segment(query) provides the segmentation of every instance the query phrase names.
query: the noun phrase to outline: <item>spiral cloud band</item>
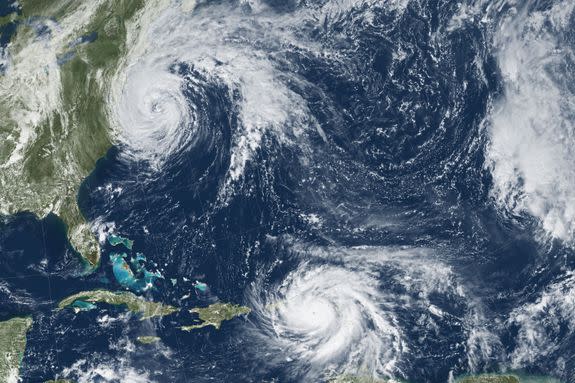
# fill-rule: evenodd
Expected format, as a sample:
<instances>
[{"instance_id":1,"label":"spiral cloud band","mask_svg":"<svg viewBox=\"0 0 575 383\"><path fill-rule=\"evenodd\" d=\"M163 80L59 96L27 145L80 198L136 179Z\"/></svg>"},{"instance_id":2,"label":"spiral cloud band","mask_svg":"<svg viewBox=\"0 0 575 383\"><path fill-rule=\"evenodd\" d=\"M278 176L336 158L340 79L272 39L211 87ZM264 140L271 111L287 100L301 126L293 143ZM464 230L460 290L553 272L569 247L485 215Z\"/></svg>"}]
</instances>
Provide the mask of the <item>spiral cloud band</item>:
<instances>
[{"instance_id":1,"label":"spiral cloud band","mask_svg":"<svg viewBox=\"0 0 575 383\"><path fill-rule=\"evenodd\" d=\"M145 161L158 168L172 155L176 155L192 145L198 134L213 134L221 128L221 122L201 121L205 126L198 128L197 114L208 108L210 102L200 90L192 95L185 93L186 88L216 87L227 89L229 101L235 106L231 109L238 114L226 116L231 120L237 117L239 126L232 134L232 147L229 157L228 182L236 181L241 177L247 162L260 146L264 135L271 132L277 140L286 140L285 131L304 129L303 123L308 117L307 107L301 97L288 87L269 54L259 51L255 45L273 46L290 35L269 35L261 41L242 41L235 33L243 28L258 31L266 26L252 23L237 15L237 10L230 11L229 6L221 6L218 13L212 7L208 12L198 8L192 13L183 11L181 7L169 7L154 15L145 18L156 20L142 33L134 33L135 47L118 72L110 98L110 110L116 124L118 138L125 147L125 154L132 159ZM151 6L148 12L157 12Z\"/></svg>"},{"instance_id":2,"label":"spiral cloud band","mask_svg":"<svg viewBox=\"0 0 575 383\"><path fill-rule=\"evenodd\" d=\"M330 370L352 374L388 377L399 377L409 366L408 356L415 350L421 355L433 354L433 349L426 349L422 341L433 334L443 334L442 342L453 348L469 348L470 363L488 355L497 340L487 331L482 332L481 308L475 305L469 295L448 266L437 260L428 249L393 249L369 247L353 248L302 248L298 245L293 245L302 258L298 268L289 274L279 286L256 286L250 296L258 318L251 332L267 346L281 350L280 354L298 362L294 373L299 379L305 370L304 379L325 379ZM448 301L458 303L460 307L444 304ZM416 318L416 329L410 325L412 318Z\"/></svg>"},{"instance_id":3,"label":"spiral cloud band","mask_svg":"<svg viewBox=\"0 0 575 383\"><path fill-rule=\"evenodd\" d=\"M152 62L153 63L143 62L130 67L117 111L118 121L123 128L121 135L124 142L134 149L134 155L141 153L149 158L158 160L180 149L182 145L189 141L194 129L193 116L186 99L181 90L183 80L175 74L168 72L168 68L162 68L162 63ZM155 67L154 64L159 64L160 68Z\"/></svg>"}]
</instances>

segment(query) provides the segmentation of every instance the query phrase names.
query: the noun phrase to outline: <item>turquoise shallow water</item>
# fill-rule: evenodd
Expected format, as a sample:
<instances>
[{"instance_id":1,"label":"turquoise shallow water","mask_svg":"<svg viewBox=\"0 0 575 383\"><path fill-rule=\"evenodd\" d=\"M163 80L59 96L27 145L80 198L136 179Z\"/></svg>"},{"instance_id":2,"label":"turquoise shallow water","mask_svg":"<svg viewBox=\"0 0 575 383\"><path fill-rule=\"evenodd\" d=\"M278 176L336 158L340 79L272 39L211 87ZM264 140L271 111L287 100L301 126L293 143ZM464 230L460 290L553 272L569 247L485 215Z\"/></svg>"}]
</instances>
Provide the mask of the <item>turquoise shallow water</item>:
<instances>
[{"instance_id":1,"label":"turquoise shallow water","mask_svg":"<svg viewBox=\"0 0 575 383\"><path fill-rule=\"evenodd\" d=\"M80 300L76 300L78 301L74 301L71 306L72 307L81 311L86 311L96 309L97 307L96 305L89 302L82 301Z\"/></svg>"},{"instance_id":2,"label":"turquoise shallow water","mask_svg":"<svg viewBox=\"0 0 575 383\"><path fill-rule=\"evenodd\" d=\"M135 257L131 257L129 264L126 260L129 256L125 253L110 253L110 260L112 264L113 273L117 281L120 285L136 292L144 292L154 287L154 281L159 278L163 278L162 274L158 271L151 272L147 270L145 265L146 259L144 255L140 253L136 253Z\"/></svg>"}]
</instances>

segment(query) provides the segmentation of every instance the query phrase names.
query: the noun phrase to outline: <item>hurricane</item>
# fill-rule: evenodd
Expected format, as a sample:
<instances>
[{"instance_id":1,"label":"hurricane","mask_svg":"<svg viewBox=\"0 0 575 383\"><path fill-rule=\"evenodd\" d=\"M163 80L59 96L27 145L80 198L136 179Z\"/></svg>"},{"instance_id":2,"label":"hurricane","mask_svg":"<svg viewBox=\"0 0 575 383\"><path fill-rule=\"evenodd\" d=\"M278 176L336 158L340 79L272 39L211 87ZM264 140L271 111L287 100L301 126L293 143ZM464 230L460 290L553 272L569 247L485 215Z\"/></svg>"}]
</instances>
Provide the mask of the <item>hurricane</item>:
<instances>
[{"instance_id":1,"label":"hurricane","mask_svg":"<svg viewBox=\"0 0 575 383\"><path fill-rule=\"evenodd\" d=\"M271 353L279 353L276 363L292 362L292 377L308 381L326 379L331 375L344 373L362 376L378 376L391 378L406 377L411 363L409 357L415 349L423 356L428 351L422 343L423 338L441 333L446 337L440 342L452 348L470 348L470 355L475 354L477 358L489 357L489 347L498 348L497 339L486 330L485 318L481 318L481 307L475 303L473 297L447 264L441 262L431 249L412 249L365 247L339 248L319 248L295 243L287 239L297 257L298 267L277 285L265 283L265 278L254 286L249 295L258 317L249 333L263 343L264 350L269 348ZM408 318L417 318L416 325Z\"/></svg>"},{"instance_id":2,"label":"hurricane","mask_svg":"<svg viewBox=\"0 0 575 383\"><path fill-rule=\"evenodd\" d=\"M254 23L241 17L241 9L221 4L213 9L198 9L195 13L183 11L183 6L164 9L145 33L135 34L137 49L126 58L125 69L119 71L110 98L111 112L117 122L118 139L127 146L127 156L148 161L156 167L172 155L177 154L198 142L198 136L218 134L223 127L208 114L213 100L208 92L216 87L230 107L224 112L229 121L237 119L229 138L232 147L229 154L228 178L230 182L238 180L251 156L260 147L264 134L271 133L281 140L309 127L307 106L302 97L288 86L291 78L283 74L276 60L262 49L281 44L289 35L271 33L255 42L239 36L247 30L254 35L274 21L273 18Z\"/></svg>"},{"instance_id":3,"label":"hurricane","mask_svg":"<svg viewBox=\"0 0 575 383\"><path fill-rule=\"evenodd\" d=\"M129 74L130 80L123 89L118 116L119 124L124 127L122 139L137 151L146 152L146 158L161 158L175 152L188 142L193 134L194 122L193 116L187 101L182 92L182 79L176 75L168 72L156 71L152 68L145 69L133 68L134 74ZM154 84L146 81L148 77L154 79Z\"/></svg>"},{"instance_id":4,"label":"hurricane","mask_svg":"<svg viewBox=\"0 0 575 383\"><path fill-rule=\"evenodd\" d=\"M265 321L269 322L267 330L273 343L275 337L279 343L285 343L285 349L294 354L294 358L308 361L315 368L342 362L358 368L365 368L366 372L378 370L382 372L395 370L395 360L402 352L403 344L400 332L394 325L395 319L379 309L381 302L373 280L360 280L358 275L340 268L318 267L307 271L299 270L287 279L273 296L267 297L268 307L262 307L262 314ZM376 365L372 365L375 361L383 361ZM302 268L310 267L306 264Z\"/></svg>"}]
</instances>

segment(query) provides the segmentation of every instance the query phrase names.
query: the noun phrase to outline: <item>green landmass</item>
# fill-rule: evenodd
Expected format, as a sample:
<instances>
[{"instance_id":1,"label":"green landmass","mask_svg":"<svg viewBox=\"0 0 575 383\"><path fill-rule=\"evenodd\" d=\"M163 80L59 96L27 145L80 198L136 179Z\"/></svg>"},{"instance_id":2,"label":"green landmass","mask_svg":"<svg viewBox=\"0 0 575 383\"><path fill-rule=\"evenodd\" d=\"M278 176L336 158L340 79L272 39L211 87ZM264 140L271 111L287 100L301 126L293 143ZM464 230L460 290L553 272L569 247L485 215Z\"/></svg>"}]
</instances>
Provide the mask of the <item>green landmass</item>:
<instances>
[{"instance_id":1,"label":"green landmass","mask_svg":"<svg viewBox=\"0 0 575 383\"><path fill-rule=\"evenodd\" d=\"M123 237L112 234L108 236L108 241L112 246L123 245L128 249L131 250L133 246L133 240Z\"/></svg>"},{"instance_id":2,"label":"green landmass","mask_svg":"<svg viewBox=\"0 0 575 383\"><path fill-rule=\"evenodd\" d=\"M192 313L197 313L201 322L201 323L193 325L183 326L180 328L185 331L190 331L194 329L202 328L208 326L212 326L219 330L223 321L231 320L235 317L248 314L251 310L250 308L234 304L226 303L216 303L204 308L193 308L189 310Z\"/></svg>"},{"instance_id":3,"label":"green landmass","mask_svg":"<svg viewBox=\"0 0 575 383\"><path fill-rule=\"evenodd\" d=\"M469 376L464 377L457 382L461 383L519 383L520 381L518 377L514 375L485 374L481 375Z\"/></svg>"},{"instance_id":4,"label":"green landmass","mask_svg":"<svg viewBox=\"0 0 575 383\"><path fill-rule=\"evenodd\" d=\"M123 305L130 311L141 315L141 320L169 315L179 310L179 308L161 303L147 300L130 292L115 292L104 290L94 290L90 291L84 291L70 296L64 299L59 303L58 308L61 309L68 307L73 307L75 302L79 301L93 303L102 303L119 306Z\"/></svg>"},{"instance_id":5,"label":"green landmass","mask_svg":"<svg viewBox=\"0 0 575 383\"><path fill-rule=\"evenodd\" d=\"M8 48L10 63L4 75L0 75L0 214L13 214L20 211L30 211L43 218L50 213L58 215L66 225L69 242L84 259L90 270L97 266L100 256L99 245L77 204L77 195L81 183L94 168L97 160L105 155L112 142L105 103L112 77L121 59L127 52L126 24L137 21L137 11L143 7L145 0L78 1L74 0L47 1L43 0L21 0L22 16L8 15L0 21L6 23L15 20L33 18L35 23L57 24L48 42L38 38L34 26L26 22L20 22ZM98 34L94 42L78 43L80 37L93 32ZM68 58L59 63L61 57Z\"/></svg>"},{"instance_id":6,"label":"green landmass","mask_svg":"<svg viewBox=\"0 0 575 383\"><path fill-rule=\"evenodd\" d=\"M138 342L145 344L150 344L158 342L160 339L159 337L155 336L139 336L136 338Z\"/></svg>"},{"instance_id":7,"label":"green landmass","mask_svg":"<svg viewBox=\"0 0 575 383\"><path fill-rule=\"evenodd\" d=\"M469 375L460 377L456 379L456 383L559 383L559 380L551 377L525 374L521 372L512 372L514 373L500 374L491 374Z\"/></svg>"},{"instance_id":8,"label":"green landmass","mask_svg":"<svg viewBox=\"0 0 575 383\"><path fill-rule=\"evenodd\" d=\"M0 18L0 26L5 26L3 25L9 24L15 22L20 19L16 11L9 14L1 17Z\"/></svg>"},{"instance_id":9,"label":"green landmass","mask_svg":"<svg viewBox=\"0 0 575 383\"><path fill-rule=\"evenodd\" d=\"M469 375L460 377L455 380L456 383L560 383L558 380L550 377L529 375L521 373L517 373L504 374L491 374ZM391 379L380 379L369 376L346 374L344 374L328 380L328 383L391 383L398 382L401 380Z\"/></svg>"},{"instance_id":10,"label":"green landmass","mask_svg":"<svg viewBox=\"0 0 575 383\"><path fill-rule=\"evenodd\" d=\"M105 290L93 290L76 293L59 302L58 309L71 308L78 312L93 309L92 305L96 303L102 303L111 305L124 306L130 311L141 315L142 320L154 317L159 317L169 315L180 310L180 308L162 303L147 300L130 292L125 291L117 292ZM231 320L235 317L248 314L251 310L247 307L229 303L216 303L207 307L201 308L193 308L188 311L198 314L200 323L187 326L182 326L181 329L185 331L211 326L219 329L223 321ZM146 344L145 340L156 341L151 337L138 337L138 341Z\"/></svg>"},{"instance_id":11,"label":"green landmass","mask_svg":"<svg viewBox=\"0 0 575 383\"><path fill-rule=\"evenodd\" d=\"M23 318L13 318L6 321L0 322L0 383L16 382L19 381L19 372L20 366L24 353L26 345L26 335L33 322L31 318L27 317Z\"/></svg>"}]
</instances>

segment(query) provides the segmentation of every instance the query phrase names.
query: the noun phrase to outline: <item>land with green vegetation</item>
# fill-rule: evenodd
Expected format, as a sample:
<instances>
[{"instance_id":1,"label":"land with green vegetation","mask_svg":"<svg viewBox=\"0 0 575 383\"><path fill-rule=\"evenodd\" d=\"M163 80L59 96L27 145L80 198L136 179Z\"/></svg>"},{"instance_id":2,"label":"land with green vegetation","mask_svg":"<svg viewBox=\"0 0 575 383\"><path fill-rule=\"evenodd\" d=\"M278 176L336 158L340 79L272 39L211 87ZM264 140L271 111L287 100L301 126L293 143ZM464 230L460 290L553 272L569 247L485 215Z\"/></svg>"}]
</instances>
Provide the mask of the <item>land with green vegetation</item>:
<instances>
[{"instance_id":1,"label":"land with green vegetation","mask_svg":"<svg viewBox=\"0 0 575 383\"><path fill-rule=\"evenodd\" d=\"M15 11L11 13L0 17L0 26L6 25L20 20L21 19L17 12Z\"/></svg>"},{"instance_id":2,"label":"land with green vegetation","mask_svg":"<svg viewBox=\"0 0 575 383\"><path fill-rule=\"evenodd\" d=\"M458 383L561 383L557 379L550 377L533 375L529 375L519 372L512 372L514 373L502 374L489 374L471 375L459 377L455 382Z\"/></svg>"},{"instance_id":3,"label":"land with green vegetation","mask_svg":"<svg viewBox=\"0 0 575 383\"><path fill-rule=\"evenodd\" d=\"M124 245L127 249L131 250L133 246L133 240L123 237L112 234L108 236L108 242L113 246Z\"/></svg>"},{"instance_id":4,"label":"land with green vegetation","mask_svg":"<svg viewBox=\"0 0 575 383\"><path fill-rule=\"evenodd\" d=\"M187 326L182 326L181 329L185 331L189 331L208 326L212 326L219 330L223 321L231 320L235 317L248 314L251 310L250 308L234 304L226 303L216 303L204 308L193 308L188 311L198 314L201 323Z\"/></svg>"},{"instance_id":5,"label":"land with green vegetation","mask_svg":"<svg viewBox=\"0 0 575 383\"><path fill-rule=\"evenodd\" d=\"M112 144L106 100L111 78L128 50L127 27L129 23L137 23L138 12L145 4L145 0L100 0L88 1L66 0L55 1L35 0L19 0L22 10L21 15L14 13L1 19L0 24L16 23L17 28L8 48L9 63L6 71L0 77L0 214L10 215L20 211L31 211L41 218L50 213L58 215L66 225L69 242L92 269L98 264L100 256L99 245L76 202L80 184L94 168L97 160L103 157ZM52 32L48 39L38 37L38 23L47 26ZM81 37L95 33L96 39L90 42L83 42Z\"/></svg>"},{"instance_id":6,"label":"land with green vegetation","mask_svg":"<svg viewBox=\"0 0 575 383\"><path fill-rule=\"evenodd\" d=\"M179 308L161 303L147 300L130 292L114 292L106 290L94 290L90 291L84 291L70 296L64 299L59 303L58 308L63 309L69 307L73 307L75 302L78 301L93 303L102 303L119 306L125 306L130 311L141 315L142 320L154 317L162 317L173 313L179 311Z\"/></svg>"},{"instance_id":7,"label":"land with green vegetation","mask_svg":"<svg viewBox=\"0 0 575 383\"><path fill-rule=\"evenodd\" d=\"M180 308L158 302L147 300L130 292L125 291L117 292L105 290L92 290L80 292L72 295L59 302L58 309L72 308L77 312L85 310L80 309L88 304L92 305L98 303L120 306L125 306L129 311L140 314L142 320L154 317L159 317L169 315L180 310ZM219 330L223 321L230 320L238 316L245 315L251 312L251 309L247 307L229 303L216 303L207 307L190 309L189 312L198 315L200 323L181 327L182 330L189 331L208 326L212 326ZM155 341L153 337L138 337L138 341L145 343L145 340Z\"/></svg>"},{"instance_id":8,"label":"land with green vegetation","mask_svg":"<svg viewBox=\"0 0 575 383\"><path fill-rule=\"evenodd\" d=\"M520 381L518 377L514 375L485 374L484 375L466 376L462 378L457 381L459 383L519 383Z\"/></svg>"},{"instance_id":9,"label":"land with green vegetation","mask_svg":"<svg viewBox=\"0 0 575 383\"><path fill-rule=\"evenodd\" d=\"M19 370L26 346L26 335L33 322L31 318L27 317L21 318L20 317L0 322L0 383L16 382L19 381Z\"/></svg>"},{"instance_id":10,"label":"land with green vegetation","mask_svg":"<svg viewBox=\"0 0 575 383\"><path fill-rule=\"evenodd\" d=\"M137 339L137 341L143 344L150 344L158 342L160 339L159 337L155 336L139 336L135 339Z\"/></svg>"},{"instance_id":11,"label":"land with green vegetation","mask_svg":"<svg viewBox=\"0 0 575 383\"><path fill-rule=\"evenodd\" d=\"M518 377L514 375L485 374L484 375L466 376L457 380L458 383L519 383L520 381Z\"/></svg>"},{"instance_id":12,"label":"land with green vegetation","mask_svg":"<svg viewBox=\"0 0 575 383\"><path fill-rule=\"evenodd\" d=\"M461 376L454 381L457 383L560 383L557 379L549 377L528 375L520 373L511 373L507 374L486 374ZM395 383L400 382L400 380L392 379L384 379L367 376L347 374L344 374L328 380L328 383Z\"/></svg>"}]
</instances>

